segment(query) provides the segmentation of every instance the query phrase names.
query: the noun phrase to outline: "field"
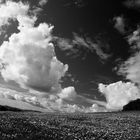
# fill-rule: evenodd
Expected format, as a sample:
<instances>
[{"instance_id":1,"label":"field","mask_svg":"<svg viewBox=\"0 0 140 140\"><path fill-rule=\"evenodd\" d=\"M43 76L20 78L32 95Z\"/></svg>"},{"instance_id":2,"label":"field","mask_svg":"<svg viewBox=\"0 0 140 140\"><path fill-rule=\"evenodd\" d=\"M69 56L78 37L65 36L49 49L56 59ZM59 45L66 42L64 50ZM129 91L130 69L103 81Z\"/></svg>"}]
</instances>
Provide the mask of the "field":
<instances>
[{"instance_id":1,"label":"field","mask_svg":"<svg viewBox=\"0 0 140 140\"><path fill-rule=\"evenodd\" d=\"M10 112L0 112L0 140L9 140L13 139L22 140L26 140L30 139L35 140L44 140L42 139L49 140L130 140L140 140L140 112L129 112L115 113L111 113L79 114L70 114L48 113L26 112L12 112L8 111Z\"/></svg>"}]
</instances>

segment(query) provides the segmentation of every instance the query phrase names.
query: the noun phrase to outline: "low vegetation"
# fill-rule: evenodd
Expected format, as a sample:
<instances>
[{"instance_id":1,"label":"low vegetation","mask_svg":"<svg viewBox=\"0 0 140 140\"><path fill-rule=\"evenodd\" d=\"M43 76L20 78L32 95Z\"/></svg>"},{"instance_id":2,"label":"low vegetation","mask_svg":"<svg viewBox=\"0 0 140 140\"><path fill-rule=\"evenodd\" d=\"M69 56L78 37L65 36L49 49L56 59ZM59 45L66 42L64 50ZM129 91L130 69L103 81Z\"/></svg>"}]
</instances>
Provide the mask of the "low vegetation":
<instances>
[{"instance_id":1,"label":"low vegetation","mask_svg":"<svg viewBox=\"0 0 140 140\"><path fill-rule=\"evenodd\" d=\"M35 140L70 140L131 140L140 139L140 112L128 112L108 113L74 114L45 113L29 112L12 112L8 111L6 112L0 112L0 140L9 140L13 139L22 140L30 140L28 139Z\"/></svg>"}]
</instances>

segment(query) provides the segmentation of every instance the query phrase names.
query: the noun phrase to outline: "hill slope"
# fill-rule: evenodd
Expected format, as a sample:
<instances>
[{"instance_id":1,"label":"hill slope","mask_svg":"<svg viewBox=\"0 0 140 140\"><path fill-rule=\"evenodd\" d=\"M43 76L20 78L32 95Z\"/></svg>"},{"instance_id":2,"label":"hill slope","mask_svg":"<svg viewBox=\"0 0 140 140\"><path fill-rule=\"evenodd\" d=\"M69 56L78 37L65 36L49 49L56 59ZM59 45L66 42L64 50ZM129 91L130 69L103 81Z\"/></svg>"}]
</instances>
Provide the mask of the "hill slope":
<instances>
[{"instance_id":1,"label":"hill slope","mask_svg":"<svg viewBox=\"0 0 140 140\"><path fill-rule=\"evenodd\" d=\"M13 107L0 105L0 111L24 111L21 109L15 108Z\"/></svg>"},{"instance_id":2,"label":"hill slope","mask_svg":"<svg viewBox=\"0 0 140 140\"><path fill-rule=\"evenodd\" d=\"M11 107L6 105L4 106L5 105L0 105L0 111L6 111L19 112L39 112L41 111L32 110L28 110L20 109L15 107Z\"/></svg>"}]
</instances>

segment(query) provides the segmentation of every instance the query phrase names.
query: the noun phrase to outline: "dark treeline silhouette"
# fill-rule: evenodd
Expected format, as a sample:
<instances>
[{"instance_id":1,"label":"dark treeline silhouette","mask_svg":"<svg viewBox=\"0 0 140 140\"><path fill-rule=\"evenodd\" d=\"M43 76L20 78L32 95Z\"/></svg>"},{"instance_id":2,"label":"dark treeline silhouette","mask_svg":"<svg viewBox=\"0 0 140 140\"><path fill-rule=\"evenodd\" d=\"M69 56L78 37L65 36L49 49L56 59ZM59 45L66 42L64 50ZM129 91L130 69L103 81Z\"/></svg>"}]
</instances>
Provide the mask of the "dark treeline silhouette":
<instances>
[{"instance_id":1,"label":"dark treeline silhouette","mask_svg":"<svg viewBox=\"0 0 140 140\"><path fill-rule=\"evenodd\" d=\"M140 111L140 99L136 99L138 100L134 100L130 102L126 105L123 107L123 111Z\"/></svg>"}]
</instances>

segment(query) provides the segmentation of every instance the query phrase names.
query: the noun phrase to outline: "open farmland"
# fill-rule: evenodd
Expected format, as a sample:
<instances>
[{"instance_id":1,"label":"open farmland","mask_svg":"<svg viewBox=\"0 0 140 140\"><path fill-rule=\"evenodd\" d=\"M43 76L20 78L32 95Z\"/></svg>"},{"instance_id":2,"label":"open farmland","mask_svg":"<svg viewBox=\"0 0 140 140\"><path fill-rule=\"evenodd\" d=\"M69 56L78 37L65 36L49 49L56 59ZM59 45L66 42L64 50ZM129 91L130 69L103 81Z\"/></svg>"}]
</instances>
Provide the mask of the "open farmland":
<instances>
[{"instance_id":1,"label":"open farmland","mask_svg":"<svg viewBox=\"0 0 140 140\"><path fill-rule=\"evenodd\" d=\"M26 112L12 112L8 111L10 112L0 112L0 140L7 140L14 139L21 140L25 139L26 140L30 139L35 140L37 139L42 140L44 139L49 140L104 140L131 140L140 139L140 112L129 112L115 113L111 113L79 114L66 114L48 113Z\"/></svg>"}]
</instances>

